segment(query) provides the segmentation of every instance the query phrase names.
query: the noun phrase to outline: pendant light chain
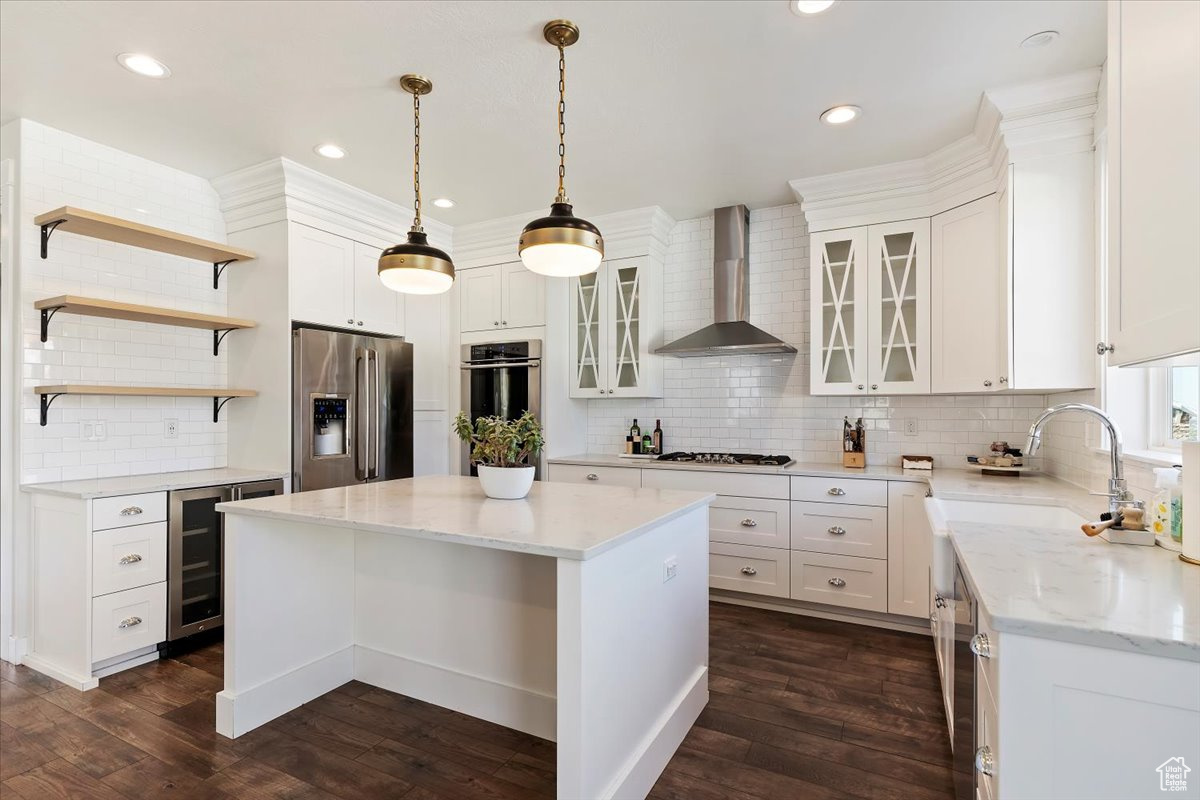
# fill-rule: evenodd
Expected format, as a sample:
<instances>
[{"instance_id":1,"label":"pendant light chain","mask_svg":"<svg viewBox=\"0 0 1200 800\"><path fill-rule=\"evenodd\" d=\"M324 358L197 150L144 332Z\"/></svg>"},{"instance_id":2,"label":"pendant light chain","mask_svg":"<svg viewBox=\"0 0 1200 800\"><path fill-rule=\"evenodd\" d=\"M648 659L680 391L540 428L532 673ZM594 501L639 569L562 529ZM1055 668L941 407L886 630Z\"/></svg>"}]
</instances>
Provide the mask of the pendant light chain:
<instances>
[{"instance_id":1,"label":"pendant light chain","mask_svg":"<svg viewBox=\"0 0 1200 800\"><path fill-rule=\"evenodd\" d=\"M413 92L414 114L414 168L413 172L415 200L413 230L418 231L423 230L421 224L421 201L420 178L420 92Z\"/></svg>"},{"instance_id":2,"label":"pendant light chain","mask_svg":"<svg viewBox=\"0 0 1200 800\"><path fill-rule=\"evenodd\" d=\"M560 160L558 174L558 192L555 203L569 203L565 191L565 54L563 44L558 44L559 56L559 85L558 124L559 141L558 152Z\"/></svg>"}]
</instances>

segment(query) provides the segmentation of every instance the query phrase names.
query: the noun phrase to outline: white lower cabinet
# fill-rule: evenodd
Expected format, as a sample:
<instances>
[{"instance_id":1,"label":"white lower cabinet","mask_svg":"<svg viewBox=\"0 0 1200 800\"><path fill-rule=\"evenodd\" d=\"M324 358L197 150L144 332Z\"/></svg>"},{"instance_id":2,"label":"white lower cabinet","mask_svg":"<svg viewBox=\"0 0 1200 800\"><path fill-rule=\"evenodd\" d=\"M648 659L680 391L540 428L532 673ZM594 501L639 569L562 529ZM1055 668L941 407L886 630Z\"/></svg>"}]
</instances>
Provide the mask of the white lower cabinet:
<instances>
[{"instance_id":1,"label":"white lower cabinet","mask_svg":"<svg viewBox=\"0 0 1200 800\"><path fill-rule=\"evenodd\" d=\"M166 639L166 581L93 598L92 603L92 661L98 662L154 645Z\"/></svg>"},{"instance_id":2,"label":"white lower cabinet","mask_svg":"<svg viewBox=\"0 0 1200 800\"><path fill-rule=\"evenodd\" d=\"M786 551L789 545L789 510L787 501L753 498L719 496L709 509L709 541L777 548Z\"/></svg>"},{"instance_id":3,"label":"white lower cabinet","mask_svg":"<svg viewBox=\"0 0 1200 800\"><path fill-rule=\"evenodd\" d=\"M789 552L783 549L711 542L709 561L709 581L710 587L784 598L788 597L790 592L790 573Z\"/></svg>"},{"instance_id":4,"label":"white lower cabinet","mask_svg":"<svg viewBox=\"0 0 1200 800\"><path fill-rule=\"evenodd\" d=\"M882 560L798 551L792 551L791 556L791 598L798 600L879 612L887 612L887 562Z\"/></svg>"},{"instance_id":5,"label":"white lower cabinet","mask_svg":"<svg viewBox=\"0 0 1200 800\"><path fill-rule=\"evenodd\" d=\"M888 587L887 609L889 613L915 617L924 619L929 613L933 534L928 519L924 503L927 492L925 484L909 482L888 482L888 534L887 541Z\"/></svg>"},{"instance_id":6,"label":"white lower cabinet","mask_svg":"<svg viewBox=\"0 0 1200 800\"><path fill-rule=\"evenodd\" d=\"M159 582L166 581L167 547L167 522L163 522L97 531L92 534L92 592L94 597Z\"/></svg>"},{"instance_id":7,"label":"white lower cabinet","mask_svg":"<svg viewBox=\"0 0 1200 800\"><path fill-rule=\"evenodd\" d=\"M881 559L888 557L888 512L886 508L792 501L791 506L792 532L790 549Z\"/></svg>"},{"instance_id":8,"label":"white lower cabinet","mask_svg":"<svg viewBox=\"0 0 1200 800\"><path fill-rule=\"evenodd\" d=\"M637 488L641 487L641 471L637 469L629 469L618 467L592 466L554 464L549 467L549 480L557 482L582 483L592 483L598 485L611 485Z\"/></svg>"}]
</instances>

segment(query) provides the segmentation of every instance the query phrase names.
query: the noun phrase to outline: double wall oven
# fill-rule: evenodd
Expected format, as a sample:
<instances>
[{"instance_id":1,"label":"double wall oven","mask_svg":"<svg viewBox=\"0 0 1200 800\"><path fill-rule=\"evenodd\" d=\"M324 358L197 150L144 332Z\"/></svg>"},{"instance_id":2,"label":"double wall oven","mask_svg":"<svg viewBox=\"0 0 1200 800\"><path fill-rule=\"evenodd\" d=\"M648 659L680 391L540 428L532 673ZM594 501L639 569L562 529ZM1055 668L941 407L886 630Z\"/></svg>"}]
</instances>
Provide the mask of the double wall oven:
<instances>
[{"instance_id":1,"label":"double wall oven","mask_svg":"<svg viewBox=\"0 0 1200 800\"><path fill-rule=\"evenodd\" d=\"M461 381L462 393L462 407L472 421L481 416L496 416L506 420L518 418L527 410L540 419L542 341L528 340L468 345L462 347ZM463 474L478 474L470 463L468 446L464 445L462 449Z\"/></svg>"}]
</instances>

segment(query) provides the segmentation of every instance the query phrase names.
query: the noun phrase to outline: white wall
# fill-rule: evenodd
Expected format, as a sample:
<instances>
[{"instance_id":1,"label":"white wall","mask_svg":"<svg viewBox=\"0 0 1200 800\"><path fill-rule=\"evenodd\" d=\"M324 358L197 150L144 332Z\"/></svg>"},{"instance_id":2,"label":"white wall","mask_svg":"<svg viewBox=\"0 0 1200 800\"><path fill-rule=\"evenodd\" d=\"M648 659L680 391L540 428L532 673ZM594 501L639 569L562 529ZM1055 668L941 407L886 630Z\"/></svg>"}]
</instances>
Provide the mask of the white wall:
<instances>
[{"instance_id":1,"label":"white wall","mask_svg":"<svg viewBox=\"0 0 1200 800\"><path fill-rule=\"evenodd\" d=\"M634 416L644 432L662 418L666 450L713 450L787 453L802 463L840 462L842 417L863 417L868 429L868 462L875 464L898 464L900 454L933 454L943 466L963 466L966 455L984 452L993 440L1001 439L1022 447L1029 424L1047 404L1044 395L967 396L815 397L809 394L808 346L809 262L807 227L797 204L751 211L750 244L750 318L753 323L799 348L797 356L741 356L686 359L667 358L663 400L589 400L588 449L592 452L620 452ZM712 216L679 222L672 231L665 272L665 338L668 342L712 322ZM905 419L916 419L920 431L915 437L903 434Z\"/></svg>"},{"instance_id":2,"label":"white wall","mask_svg":"<svg viewBox=\"0 0 1200 800\"><path fill-rule=\"evenodd\" d=\"M35 216L63 205L72 205L212 240L225 241L225 228L216 193L207 180L28 120L20 120L20 296L22 365L21 482L39 482L224 466L226 457L225 421L213 425L211 399L59 397L50 410L50 425L39 427L39 400L32 390L38 384L68 382L119 384L215 386L225 385L225 355L213 357L211 332L58 313L51 322L49 342L39 342L39 316L32 306L36 300L66 293L217 314L226 314L225 280L214 292L210 264L58 232L51 237L48 260L41 260ZM107 440L87 443L80 437L82 420L104 420ZM179 436L173 440L163 437L166 418L179 419Z\"/></svg>"}]
</instances>

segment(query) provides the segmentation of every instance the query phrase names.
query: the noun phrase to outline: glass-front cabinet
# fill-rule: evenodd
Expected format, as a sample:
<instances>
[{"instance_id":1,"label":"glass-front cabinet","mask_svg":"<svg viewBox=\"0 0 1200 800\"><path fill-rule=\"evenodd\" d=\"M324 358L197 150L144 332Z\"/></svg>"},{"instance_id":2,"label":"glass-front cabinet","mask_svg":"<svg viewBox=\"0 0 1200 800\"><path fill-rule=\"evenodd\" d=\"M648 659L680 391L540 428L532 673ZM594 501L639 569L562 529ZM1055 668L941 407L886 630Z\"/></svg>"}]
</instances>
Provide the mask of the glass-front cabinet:
<instances>
[{"instance_id":1,"label":"glass-front cabinet","mask_svg":"<svg viewBox=\"0 0 1200 800\"><path fill-rule=\"evenodd\" d=\"M603 262L596 273L571 279L571 317L573 368L571 397L590 399L606 397L659 397L662 393L662 357L653 354L652 349L660 344L662 315L660 286L661 274L646 258L629 258Z\"/></svg>"},{"instance_id":2,"label":"glass-front cabinet","mask_svg":"<svg viewBox=\"0 0 1200 800\"><path fill-rule=\"evenodd\" d=\"M916 220L813 233L810 239L811 348L810 359L811 393L819 395L929 393L930 334L929 305L930 288L929 219Z\"/></svg>"}]
</instances>

